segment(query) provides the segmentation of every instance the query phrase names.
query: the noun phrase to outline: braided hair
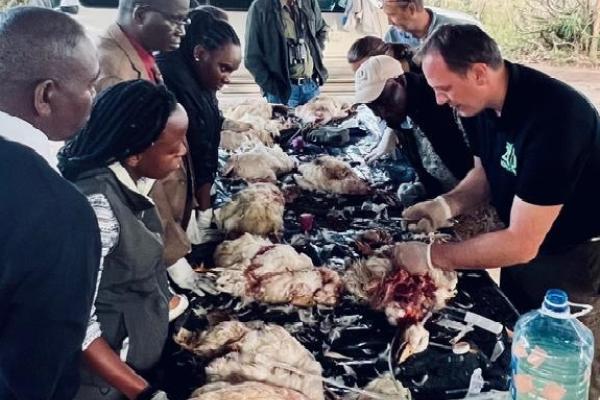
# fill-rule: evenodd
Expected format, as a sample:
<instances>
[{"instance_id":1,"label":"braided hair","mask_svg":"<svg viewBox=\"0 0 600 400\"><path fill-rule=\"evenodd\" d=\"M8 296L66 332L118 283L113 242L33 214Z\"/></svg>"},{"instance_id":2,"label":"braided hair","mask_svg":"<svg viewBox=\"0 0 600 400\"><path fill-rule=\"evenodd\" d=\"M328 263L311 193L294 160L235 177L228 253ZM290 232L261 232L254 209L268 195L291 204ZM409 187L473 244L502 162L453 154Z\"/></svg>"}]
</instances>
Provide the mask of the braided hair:
<instances>
[{"instance_id":1,"label":"braided hair","mask_svg":"<svg viewBox=\"0 0 600 400\"><path fill-rule=\"evenodd\" d=\"M58 167L65 178L74 181L83 172L93 169L107 166L117 161L122 161L132 155L140 154L153 144L164 130L167 120L176 108L177 102L172 93L163 86L154 84L144 80L134 80L119 83L102 92L96 99L88 122L60 151L58 155L59 163Z\"/></svg>"},{"instance_id":2,"label":"braided hair","mask_svg":"<svg viewBox=\"0 0 600 400\"><path fill-rule=\"evenodd\" d=\"M224 46L230 44L241 46L240 39L231 25L226 21L222 19L214 17L213 12L201 8L191 11L189 15L191 22L181 43L180 48L187 60L194 60L194 48L199 45L208 51L218 50Z\"/></svg>"}]
</instances>

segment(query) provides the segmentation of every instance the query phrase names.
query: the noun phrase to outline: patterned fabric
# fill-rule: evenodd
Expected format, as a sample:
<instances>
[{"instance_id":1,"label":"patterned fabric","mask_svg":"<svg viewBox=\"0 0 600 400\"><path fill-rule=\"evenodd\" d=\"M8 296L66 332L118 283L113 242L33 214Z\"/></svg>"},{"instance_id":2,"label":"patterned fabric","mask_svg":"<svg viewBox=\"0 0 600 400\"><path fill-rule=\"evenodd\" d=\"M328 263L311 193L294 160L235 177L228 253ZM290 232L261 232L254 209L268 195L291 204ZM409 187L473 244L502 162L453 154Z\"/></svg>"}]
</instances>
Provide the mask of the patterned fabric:
<instances>
[{"instance_id":1,"label":"patterned fabric","mask_svg":"<svg viewBox=\"0 0 600 400\"><path fill-rule=\"evenodd\" d=\"M91 310L88 326L82 348L85 351L90 345L94 341L102 335L101 327L96 314L95 302L104 267L104 257L111 253L118 243L119 239L120 225L114 214L107 198L102 194L94 194L86 196L96 215L100 232L102 251L101 253L102 257L97 278L97 283Z\"/></svg>"}]
</instances>

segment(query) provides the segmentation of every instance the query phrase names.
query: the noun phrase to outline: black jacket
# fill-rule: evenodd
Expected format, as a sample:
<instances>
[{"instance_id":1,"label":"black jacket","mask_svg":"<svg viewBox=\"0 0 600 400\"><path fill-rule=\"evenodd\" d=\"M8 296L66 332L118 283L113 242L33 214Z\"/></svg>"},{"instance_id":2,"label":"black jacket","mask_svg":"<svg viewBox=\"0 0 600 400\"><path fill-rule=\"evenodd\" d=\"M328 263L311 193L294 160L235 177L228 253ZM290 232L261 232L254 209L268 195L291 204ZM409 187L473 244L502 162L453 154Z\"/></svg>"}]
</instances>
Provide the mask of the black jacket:
<instances>
[{"instance_id":1,"label":"black jacket","mask_svg":"<svg viewBox=\"0 0 600 400\"><path fill-rule=\"evenodd\" d=\"M157 56L157 63L161 71L166 86L171 90L187 112L189 120L189 125L187 133L187 137L192 164L195 187L199 189L201 185L214 182L218 167L218 148L220 140L220 134L223 122L223 116L219 110L216 94L201 87L195 75L193 68L185 58L181 49L168 53Z\"/></svg>"},{"instance_id":2,"label":"black jacket","mask_svg":"<svg viewBox=\"0 0 600 400\"><path fill-rule=\"evenodd\" d=\"M86 198L71 184L58 175L39 155L29 148L0 138L0 392L1 400L27 399L72 400L79 385L79 363L83 340L88 324L100 259L100 240L96 217Z\"/></svg>"},{"instance_id":3,"label":"black jacket","mask_svg":"<svg viewBox=\"0 0 600 400\"><path fill-rule=\"evenodd\" d=\"M245 66L251 73L263 92L277 96L286 101L290 98L291 86L289 74L287 44L284 35L280 0L254 0L248 11L245 40ZM322 16L317 0L297 0L308 22L307 41L315 65L315 78L321 85L328 79L328 73L323 62L323 51L328 28Z\"/></svg>"}]
</instances>

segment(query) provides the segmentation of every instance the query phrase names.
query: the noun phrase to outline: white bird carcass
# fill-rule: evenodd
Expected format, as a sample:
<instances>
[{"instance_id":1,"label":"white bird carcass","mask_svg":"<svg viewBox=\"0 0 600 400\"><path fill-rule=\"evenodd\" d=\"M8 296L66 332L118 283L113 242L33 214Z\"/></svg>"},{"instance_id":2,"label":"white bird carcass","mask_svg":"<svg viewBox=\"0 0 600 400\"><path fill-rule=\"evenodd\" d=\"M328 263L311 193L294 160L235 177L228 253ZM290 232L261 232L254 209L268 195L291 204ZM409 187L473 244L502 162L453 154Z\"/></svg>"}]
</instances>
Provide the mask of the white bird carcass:
<instances>
[{"instance_id":1,"label":"white bird carcass","mask_svg":"<svg viewBox=\"0 0 600 400\"><path fill-rule=\"evenodd\" d=\"M311 353L295 339L282 327L275 325L256 323L245 324L237 321L226 321L205 332L183 336L179 333L174 340L183 347L208 360L212 359L205 368L207 380L212 384L219 382L230 384L248 383L245 387L238 386L234 388L224 385L203 387L195 392L194 396L221 390L221 394L247 391L248 394L258 395L261 389L267 390L260 399L266 399L268 394L293 396L282 399L294 399L324 400L324 394L321 380L322 368ZM199 397L203 400L210 399L229 399L233 397ZM271 390L270 385L286 390L285 392ZM219 358L213 358L218 354Z\"/></svg>"},{"instance_id":2,"label":"white bird carcass","mask_svg":"<svg viewBox=\"0 0 600 400\"><path fill-rule=\"evenodd\" d=\"M295 180L300 187L305 190L337 194L358 195L365 195L371 192L370 186L355 173L349 164L334 157L330 156L321 156L309 163L301 164L298 168L299 174L294 175Z\"/></svg>"},{"instance_id":3,"label":"white bird carcass","mask_svg":"<svg viewBox=\"0 0 600 400\"><path fill-rule=\"evenodd\" d=\"M394 268L391 260L384 255L380 254L367 259L355 262L350 268L344 279L347 290L363 301L367 299L374 308L384 310L390 323L394 325L401 325L419 322L425 318L429 312L443 308L446 304L456 293L457 277L456 272L445 271L435 268L425 275L412 275L402 268Z\"/></svg>"},{"instance_id":4,"label":"white bird carcass","mask_svg":"<svg viewBox=\"0 0 600 400\"><path fill-rule=\"evenodd\" d=\"M271 234L276 234L283 229L283 218L285 199L282 193L277 186L269 183L256 183L250 185L235 195L231 201L223 206L216 214L217 225L222 230L228 234L235 234L250 233L263 236Z\"/></svg>"},{"instance_id":5,"label":"white bird carcass","mask_svg":"<svg viewBox=\"0 0 600 400\"><path fill-rule=\"evenodd\" d=\"M217 247L214 257L218 277L216 282L218 290L242 298L247 301L255 301L273 304L291 304L299 306L311 306L315 304L334 305L337 301L341 290L342 282L336 272L324 267L315 268L310 258L303 254L299 254L290 245L272 244L247 234L234 241L226 241Z\"/></svg>"},{"instance_id":6,"label":"white bird carcass","mask_svg":"<svg viewBox=\"0 0 600 400\"><path fill-rule=\"evenodd\" d=\"M233 154L228 160L223 172L223 176L229 176L238 177L248 181L268 181L272 182L276 181L277 176L291 171L295 168L296 164L295 160L286 154L280 147L276 145L270 148L263 145L256 145L250 150L240 153Z\"/></svg>"},{"instance_id":7,"label":"white bird carcass","mask_svg":"<svg viewBox=\"0 0 600 400\"><path fill-rule=\"evenodd\" d=\"M256 129L248 129L250 130L243 131L225 130L221 131L221 137L219 147L228 151L235 151L243 147L251 147L262 144L268 146L272 146L274 142L272 137L268 132L255 130Z\"/></svg>"},{"instance_id":8,"label":"white bird carcass","mask_svg":"<svg viewBox=\"0 0 600 400\"><path fill-rule=\"evenodd\" d=\"M384 311L390 324L407 327L404 333L405 348L400 356L400 363L413 354L421 352L427 348L429 341L429 333L423 325L430 312L444 307L447 301L455 295L457 282L457 276L455 272L450 272L434 269L425 275L412 275L403 269L394 268L391 260L382 253L353 263L344 278L346 289L360 300L369 302L373 308Z\"/></svg>"},{"instance_id":9,"label":"white bird carcass","mask_svg":"<svg viewBox=\"0 0 600 400\"><path fill-rule=\"evenodd\" d=\"M271 137L271 141L279 136L281 130L286 128L287 126L284 122L273 118L273 106L265 101L264 99L241 102L240 104L227 110L223 113L224 117L233 121L244 122L252 125L253 129L262 135L267 134Z\"/></svg>"},{"instance_id":10,"label":"white bird carcass","mask_svg":"<svg viewBox=\"0 0 600 400\"><path fill-rule=\"evenodd\" d=\"M244 117L251 115L268 120L272 119L273 115L273 110L272 105L268 103L265 99L258 99L256 100L241 102L241 103L224 111L223 113L224 117L236 121L243 121Z\"/></svg>"},{"instance_id":11,"label":"white bird carcass","mask_svg":"<svg viewBox=\"0 0 600 400\"><path fill-rule=\"evenodd\" d=\"M318 96L306 104L296 107L295 112L296 117L300 118L305 123L311 123L323 125L335 120L344 118L350 115L351 106L347 103L343 103L332 97L326 96Z\"/></svg>"},{"instance_id":12,"label":"white bird carcass","mask_svg":"<svg viewBox=\"0 0 600 400\"><path fill-rule=\"evenodd\" d=\"M297 391L259 382L245 382L234 384L226 382L216 382L204 386L193 392L189 400L311 400Z\"/></svg>"},{"instance_id":13,"label":"white bird carcass","mask_svg":"<svg viewBox=\"0 0 600 400\"><path fill-rule=\"evenodd\" d=\"M183 348L205 359L210 359L218 355L223 354L224 350L228 349L231 344L237 342L243 338L250 330L246 325L238 321L225 321L208 330L190 331L182 327L174 337L174 341Z\"/></svg>"}]
</instances>

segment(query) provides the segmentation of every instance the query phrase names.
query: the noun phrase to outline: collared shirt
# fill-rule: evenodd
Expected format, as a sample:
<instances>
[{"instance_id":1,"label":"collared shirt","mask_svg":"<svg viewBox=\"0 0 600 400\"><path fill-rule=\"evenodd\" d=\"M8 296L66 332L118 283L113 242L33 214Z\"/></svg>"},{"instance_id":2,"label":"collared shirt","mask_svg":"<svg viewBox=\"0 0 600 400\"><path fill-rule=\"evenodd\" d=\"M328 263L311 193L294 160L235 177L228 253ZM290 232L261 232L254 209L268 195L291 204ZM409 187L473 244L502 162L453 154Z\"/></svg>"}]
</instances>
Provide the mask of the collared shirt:
<instances>
[{"instance_id":1,"label":"collared shirt","mask_svg":"<svg viewBox=\"0 0 600 400\"><path fill-rule=\"evenodd\" d=\"M157 68L155 57L149 52L134 38L128 34L125 30L121 29L132 45L136 51L144 65L148 76L149 76L154 83L158 83L159 80L156 74Z\"/></svg>"},{"instance_id":2,"label":"collared shirt","mask_svg":"<svg viewBox=\"0 0 600 400\"><path fill-rule=\"evenodd\" d=\"M85 338L82 347L84 351L97 339L102 335L101 327L97 317L95 303L104 267L104 258L113 251L119 241L120 233L120 225L115 215L107 198L102 193L92 194L87 196L88 201L95 212L99 227L102 249L102 258L98 274L96 289L95 293ZM146 178L141 178L136 182L132 179L130 175L120 162L115 162L108 167L115 175L120 183L130 190L146 197L148 201L152 202L148 195L155 181L154 179ZM121 352L121 357L124 362L127 354L125 345Z\"/></svg>"},{"instance_id":3,"label":"collared shirt","mask_svg":"<svg viewBox=\"0 0 600 400\"><path fill-rule=\"evenodd\" d=\"M0 111L0 126L1 128L0 135L6 139L26 146L33 150L46 160L53 169L57 170L57 161L55 149L59 144L53 144L44 133L27 122L17 117L12 116L4 112Z\"/></svg>"},{"instance_id":4,"label":"collared shirt","mask_svg":"<svg viewBox=\"0 0 600 400\"><path fill-rule=\"evenodd\" d=\"M392 25L384 37L384 41L388 43L398 43L407 45L412 48L418 48L424 40L428 37L440 26L448 24L474 24L480 26L479 22L469 15L456 11L443 9L426 7L425 9L429 14L431 19L426 36L422 38L418 38L410 33Z\"/></svg>"},{"instance_id":5,"label":"collared shirt","mask_svg":"<svg viewBox=\"0 0 600 400\"><path fill-rule=\"evenodd\" d=\"M469 135L474 153L480 158L490 185L492 203L497 209L500 217L508 226L515 195L527 203L542 206L563 205L561 211L541 246L543 251L551 251L582 243L600 234L600 192L597 188L600 175L600 118L597 111L585 97L569 86L538 71L521 65L505 62L509 76L507 92L500 117L494 110L488 109L473 118L463 119L463 124Z\"/></svg>"},{"instance_id":6,"label":"collared shirt","mask_svg":"<svg viewBox=\"0 0 600 400\"><path fill-rule=\"evenodd\" d=\"M306 38L303 38L305 41L304 49L306 53L306 59L304 63L299 63L293 64L289 56L289 50L288 53L288 65L290 74L290 78L294 78L294 79L306 77L310 78L313 74L314 64L313 58L308 47ZM298 36L296 27L296 23L294 20L287 0L280 0L282 10L281 14L282 18L284 35L286 39L297 40ZM297 0L293 0L296 11L299 16L302 12L299 2Z\"/></svg>"}]
</instances>

